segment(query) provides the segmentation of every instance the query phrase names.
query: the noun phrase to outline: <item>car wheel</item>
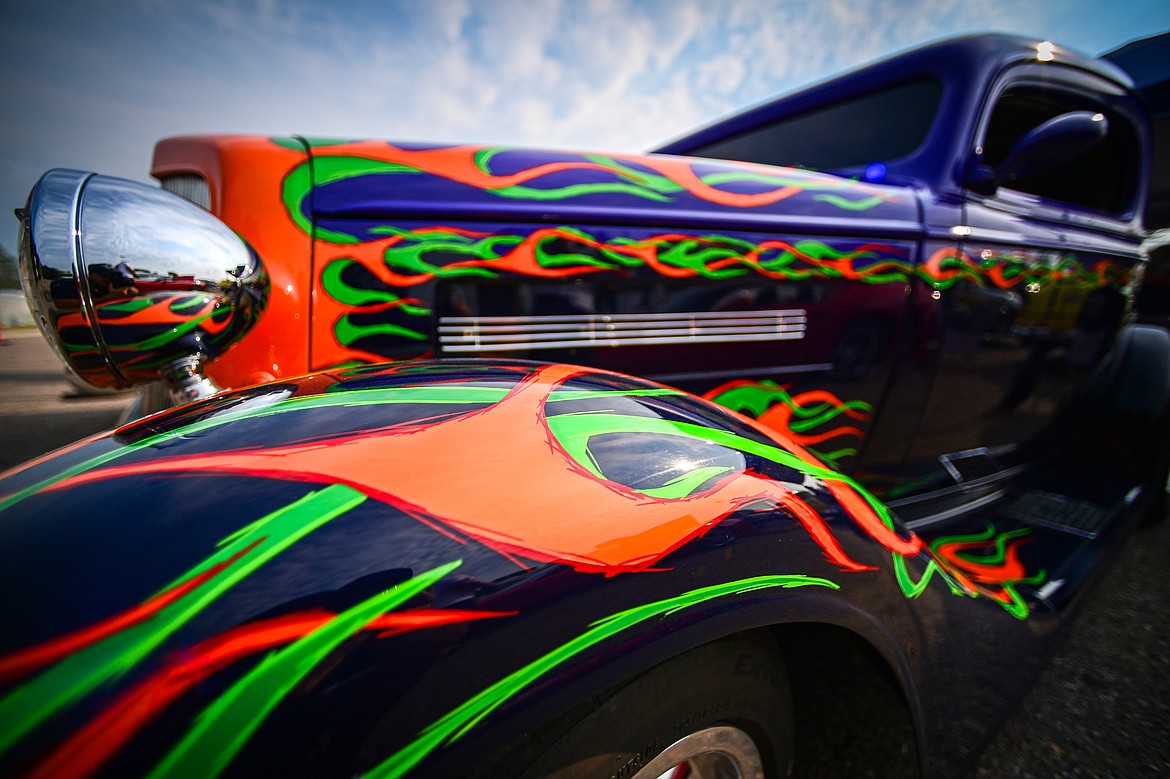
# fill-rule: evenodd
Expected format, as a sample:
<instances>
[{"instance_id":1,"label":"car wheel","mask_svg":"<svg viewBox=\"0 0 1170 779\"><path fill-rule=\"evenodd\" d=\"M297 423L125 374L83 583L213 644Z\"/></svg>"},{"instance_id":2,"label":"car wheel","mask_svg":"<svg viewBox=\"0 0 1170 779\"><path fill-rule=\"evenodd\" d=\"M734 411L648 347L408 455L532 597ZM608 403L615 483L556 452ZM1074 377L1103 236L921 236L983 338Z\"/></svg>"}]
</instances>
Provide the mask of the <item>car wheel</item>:
<instances>
[{"instance_id":1,"label":"car wheel","mask_svg":"<svg viewBox=\"0 0 1170 779\"><path fill-rule=\"evenodd\" d=\"M754 740L743 731L733 726L720 725L704 729L684 737L650 760L632 779L692 779L724 777L730 777L754 779L766 777L763 759Z\"/></svg>"},{"instance_id":2,"label":"car wheel","mask_svg":"<svg viewBox=\"0 0 1170 779\"><path fill-rule=\"evenodd\" d=\"M785 670L776 648L750 638L734 638L700 647L658 666L629 683L593 708L585 717L547 749L523 775L526 779L549 776L558 779L637 779L731 777L762 779L787 775L792 753L792 720L789 688Z\"/></svg>"}]
</instances>

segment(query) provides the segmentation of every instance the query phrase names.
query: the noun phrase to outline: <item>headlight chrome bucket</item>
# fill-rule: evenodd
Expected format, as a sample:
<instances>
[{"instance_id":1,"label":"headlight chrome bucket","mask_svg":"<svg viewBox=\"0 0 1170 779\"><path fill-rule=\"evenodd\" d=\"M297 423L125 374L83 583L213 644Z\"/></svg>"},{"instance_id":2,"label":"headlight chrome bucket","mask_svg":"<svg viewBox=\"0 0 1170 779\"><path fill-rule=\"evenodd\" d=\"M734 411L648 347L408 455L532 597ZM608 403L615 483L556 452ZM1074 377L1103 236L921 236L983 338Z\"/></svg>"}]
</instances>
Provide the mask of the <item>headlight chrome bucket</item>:
<instances>
[{"instance_id":1,"label":"headlight chrome bucket","mask_svg":"<svg viewBox=\"0 0 1170 779\"><path fill-rule=\"evenodd\" d=\"M139 183L74 170L58 169L47 172L31 191L27 207L17 212L21 220L20 257L22 284L35 320L73 373L96 388L121 388L166 380L180 401L214 391L213 385L199 374L202 365L219 357L249 330L264 309L269 285L262 263L250 247L213 215L179 197Z\"/></svg>"}]
</instances>

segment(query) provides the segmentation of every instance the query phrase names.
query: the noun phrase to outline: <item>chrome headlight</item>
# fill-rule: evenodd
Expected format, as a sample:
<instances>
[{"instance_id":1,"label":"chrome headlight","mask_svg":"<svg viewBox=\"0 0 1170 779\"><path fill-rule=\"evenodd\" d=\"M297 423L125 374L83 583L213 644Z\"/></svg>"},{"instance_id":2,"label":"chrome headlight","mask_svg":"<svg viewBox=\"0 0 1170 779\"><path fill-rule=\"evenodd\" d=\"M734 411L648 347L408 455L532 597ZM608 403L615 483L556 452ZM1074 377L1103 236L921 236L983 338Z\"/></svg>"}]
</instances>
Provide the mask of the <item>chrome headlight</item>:
<instances>
[{"instance_id":1,"label":"chrome headlight","mask_svg":"<svg viewBox=\"0 0 1170 779\"><path fill-rule=\"evenodd\" d=\"M245 334L263 310L268 292L267 278L259 258L245 242L211 214L176 196L139 183L72 170L58 169L47 172L31 191L27 207L17 212L21 220L20 257L22 283L36 322L73 372L96 387L125 387L164 380L184 386L187 398L214 390L199 373L203 362L215 359ZM192 380L205 386L192 393Z\"/></svg>"}]
</instances>

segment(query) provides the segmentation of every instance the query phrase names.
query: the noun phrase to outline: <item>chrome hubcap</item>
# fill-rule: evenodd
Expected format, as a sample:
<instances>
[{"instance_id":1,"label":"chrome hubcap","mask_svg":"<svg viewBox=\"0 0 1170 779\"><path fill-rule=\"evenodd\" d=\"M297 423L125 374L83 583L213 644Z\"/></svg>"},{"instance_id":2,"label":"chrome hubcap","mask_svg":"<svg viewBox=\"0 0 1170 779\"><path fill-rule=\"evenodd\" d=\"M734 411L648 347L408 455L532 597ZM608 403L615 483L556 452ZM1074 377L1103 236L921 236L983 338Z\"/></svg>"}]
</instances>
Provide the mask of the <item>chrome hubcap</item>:
<instances>
[{"instance_id":1,"label":"chrome hubcap","mask_svg":"<svg viewBox=\"0 0 1170 779\"><path fill-rule=\"evenodd\" d=\"M753 740L743 731L735 727L722 725L708 728L687 736L671 745L642 768L632 779L764 779L764 770L760 753Z\"/></svg>"}]
</instances>

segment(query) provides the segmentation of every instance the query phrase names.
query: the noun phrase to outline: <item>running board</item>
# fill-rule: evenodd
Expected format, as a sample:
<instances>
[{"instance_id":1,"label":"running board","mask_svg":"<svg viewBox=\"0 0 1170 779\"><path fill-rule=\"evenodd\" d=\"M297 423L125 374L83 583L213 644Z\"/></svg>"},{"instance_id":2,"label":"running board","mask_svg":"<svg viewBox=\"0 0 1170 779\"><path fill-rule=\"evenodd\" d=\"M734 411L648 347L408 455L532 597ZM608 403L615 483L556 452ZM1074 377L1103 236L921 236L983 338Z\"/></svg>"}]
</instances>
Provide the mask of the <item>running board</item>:
<instances>
[{"instance_id":1,"label":"running board","mask_svg":"<svg viewBox=\"0 0 1170 779\"><path fill-rule=\"evenodd\" d=\"M1096 539L1116 514L1118 509L1105 509L1093 503L1046 491L1034 490L1023 495L1004 510L1003 514L1028 524L1062 531L1087 539Z\"/></svg>"}]
</instances>

